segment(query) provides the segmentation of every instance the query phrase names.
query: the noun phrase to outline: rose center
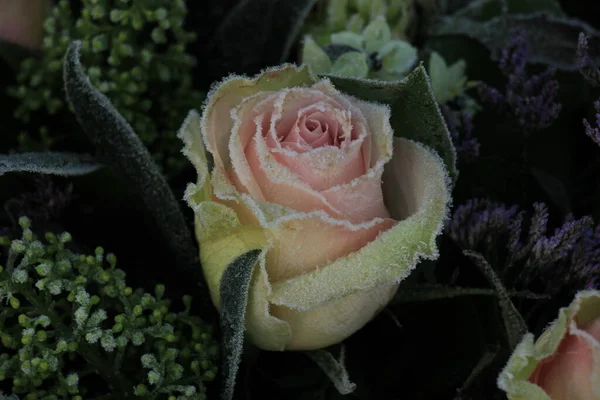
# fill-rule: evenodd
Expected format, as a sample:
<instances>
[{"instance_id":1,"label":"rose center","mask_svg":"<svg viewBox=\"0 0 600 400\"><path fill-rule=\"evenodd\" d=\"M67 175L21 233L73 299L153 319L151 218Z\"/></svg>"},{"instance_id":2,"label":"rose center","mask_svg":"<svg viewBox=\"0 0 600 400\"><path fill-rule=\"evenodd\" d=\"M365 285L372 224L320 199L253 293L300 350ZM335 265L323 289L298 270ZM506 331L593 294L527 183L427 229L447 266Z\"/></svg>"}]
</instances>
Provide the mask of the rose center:
<instances>
[{"instance_id":1,"label":"rose center","mask_svg":"<svg viewBox=\"0 0 600 400\"><path fill-rule=\"evenodd\" d=\"M341 147L342 143L347 140L348 136L343 131L341 122L337 120L338 115L330 112L325 112L313 109L309 111L301 112L292 127L288 132L278 132L279 139L282 147L297 152L301 153L322 147L332 146Z\"/></svg>"}]
</instances>

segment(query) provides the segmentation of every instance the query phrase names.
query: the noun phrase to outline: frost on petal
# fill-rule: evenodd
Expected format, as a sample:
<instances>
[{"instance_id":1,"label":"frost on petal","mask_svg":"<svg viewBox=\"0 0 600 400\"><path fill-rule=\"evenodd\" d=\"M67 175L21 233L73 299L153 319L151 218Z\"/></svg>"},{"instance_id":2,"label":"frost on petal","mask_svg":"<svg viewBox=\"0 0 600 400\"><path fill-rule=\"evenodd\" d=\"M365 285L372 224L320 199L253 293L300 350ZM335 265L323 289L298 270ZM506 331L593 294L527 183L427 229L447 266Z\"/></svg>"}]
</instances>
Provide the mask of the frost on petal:
<instances>
[{"instance_id":1,"label":"frost on petal","mask_svg":"<svg viewBox=\"0 0 600 400\"><path fill-rule=\"evenodd\" d=\"M262 91L275 91L290 87L304 87L309 86L315 82L307 66L285 65L267 70L252 78L237 76L230 76L223 81L216 83L208 94L202 120L202 131L207 150L213 155L216 169L224 168L228 170L231 165L228 149L228 145L234 122L231 117L231 110L239 105L244 99Z\"/></svg>"},{"instance_id":2,"label":"frost on petal","mask_svg":"<svg viewBox=\"0 0 600 400\"><path fill-rule=\"evenodd\" d=\"M190 184L186 191L186 199L191 207L192 205L210 199L210 191L211 193L209 178L208 164L200 129L201 123L201 119L197 112L192 110L185 119L177 135L183 141L184 145L182 152L192 163L196 170L198 176L196 184Z\"/></svg>"},{"instance_id":3,"label":"frost on petal","mask_svg":"<svg viewBox=\"0 0 600 400\"><path fill-rule=\"evenodd\" d=\"M299 310L305 310L320 306L353 293L399 282L410 273L422 258L435 259L439 255L435 240L443 227L443 222L447 216L450 199L448 178L443 163L439 157L419 144L405 139L395 139L395 147L394 156L384 177L384 195L387 201L398 201L413 202L416 206L412 213L378 236L376 240L368 244L357 251L340 258L321 268L297 277L273 284L272 303ZM409 168L397 169L398 164L403 165L403 159L411 159ZM399 183L406 184L403 189L404 195L393 193L400 187ZM392 211L392 218L396 218Z\"/></svg>"},{"instance_id":4,"label":"frost on petal","mask_svg":"<svg viewBox=\"0 0 600 400\"><path fill-rule=\"evenodd\" d=\"M232 164L232 168L229 172L231 180L238 191L246 193L260 200L265 200L264 195L253 174L245 153L248 146L256 135L262 135L264 128L262 122L272 111L273 105L280 95L278 92L261 92L243 100L240 104L231 110L231 117L234 123L231 133L229 144L229 152Z\"/></svg>"},{"instance_id":5,"label":"frost on petal","mask_svg":"<svg viewBox=\"0 0 600 400\"><path fill-rule=\"evenodd\" d=\"M512 354L506 366L498 377L498 387L506 392L509 400L536 400L595 399L600 398L600 347L596 323L600 317L600 291L583 291L578 293L571 305L560 310L558 318L549 326L535 342L533 334L527 334Z\"/></svg>"}]
</instances>

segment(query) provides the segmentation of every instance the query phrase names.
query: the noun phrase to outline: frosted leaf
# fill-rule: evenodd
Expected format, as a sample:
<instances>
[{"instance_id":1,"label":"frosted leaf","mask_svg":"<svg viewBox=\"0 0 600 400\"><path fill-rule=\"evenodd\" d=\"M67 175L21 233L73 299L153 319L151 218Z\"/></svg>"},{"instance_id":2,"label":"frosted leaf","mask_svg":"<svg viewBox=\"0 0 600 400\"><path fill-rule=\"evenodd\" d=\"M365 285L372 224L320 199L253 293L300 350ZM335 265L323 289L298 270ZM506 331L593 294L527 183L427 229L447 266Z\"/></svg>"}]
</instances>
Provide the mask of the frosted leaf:
<instances>
[{"instance_id":1,"label":"frosted leaf","mask_svg":"<svg viewBox=\"0 0 600 400\"><path fill-rule=\"evenodd\" d=\"M0 176L10 172L24 172L65 176L76 176L88 174L105 167L88 155L72 153L48 152L28 152L30 153L0 154Z\"/></svg>"}]
</instances>

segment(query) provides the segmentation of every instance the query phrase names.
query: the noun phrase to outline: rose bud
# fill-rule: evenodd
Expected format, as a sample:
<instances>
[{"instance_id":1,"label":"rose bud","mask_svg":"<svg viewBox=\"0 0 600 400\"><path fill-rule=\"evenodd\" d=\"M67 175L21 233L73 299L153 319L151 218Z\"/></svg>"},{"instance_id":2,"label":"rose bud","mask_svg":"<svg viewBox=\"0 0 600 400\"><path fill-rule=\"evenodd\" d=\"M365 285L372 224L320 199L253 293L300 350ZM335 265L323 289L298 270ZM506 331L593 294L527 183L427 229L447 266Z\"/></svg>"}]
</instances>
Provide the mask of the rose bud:
<instances>
[{"instance_id":1,"label":"rose bud","mask_svg":"<svg viewBox=\"0 0 600 400\"><path fill-rule=\"evenodd\" d=\"M50 0L0 0L0 41L8 42L20 45L35 50L41 47L43 35L43 23L50 7Z\"/></svg>"},{"instance_id":2,"label":"rose bud","mask_svg":"<svg viewBox=\"0 0 600 400\"><path fill-rule=\"evenodd\" d=\"M579 293L569 307L560 309L558 318L546 329L535 343L533 334L527 334L516 348L507 365L498 378L498 386L507 393L509 400L600 400L600 291L584 291Z\"/></svg>"},{"instance_id":3,"label":"rose bud","mask_svg":"<svg viewBox=\"0 0 600 400\"><path fill-rule=\"evenodd\" d=\"M306 66L287 65L266 71L253 79L234 76L218 84L209 94L202 118L191 113L179 134L185 142L184 152L197 168L198 182L188 186L185 197L195 213L196 234L200 248L200 261L215 305L219 308L219 286L224 270L233 260L251 250L262 250L251 283L245 321L248 336L258 347L269 350L302 350L322 348L342 341L370 321L393 297L401 280L413 270L420 259L436 259L438 254L435 240L442 228L450 200L448 175L438 155L419 143L393 136L389 107L363 101L339 92L328 79L316 80ZM214 167L209 172L205 147L212 156Z\"/></svg>"}]
</instances>

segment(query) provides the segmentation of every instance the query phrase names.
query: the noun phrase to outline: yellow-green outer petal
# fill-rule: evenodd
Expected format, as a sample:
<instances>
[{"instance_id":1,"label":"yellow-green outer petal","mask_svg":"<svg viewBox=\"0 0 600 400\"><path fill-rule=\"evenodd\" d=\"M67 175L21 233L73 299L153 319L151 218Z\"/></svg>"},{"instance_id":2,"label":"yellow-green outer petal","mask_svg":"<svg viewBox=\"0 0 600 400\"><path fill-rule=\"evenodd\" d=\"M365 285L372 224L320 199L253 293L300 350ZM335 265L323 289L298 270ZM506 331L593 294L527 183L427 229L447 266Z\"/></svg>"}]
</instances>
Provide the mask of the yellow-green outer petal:
<instances>
[{"instance_id":1,"label":"yellow-green outer petal","mask_svg":"<svg viewBox=\"0 0 600 400\"><path fill-rule=\"evenodd\" d=\"M404 173L414 176L412 181L422 185L422 193L413 193L414 199L420 199L417 212L405 219L399 221L395 226L379 235L378 238L361 249L312 272L273 285L272 303L295 309L307 310L355 292L374 288L381 285L398 282L408 275L421 258L437 258L438 252L435 239L440 232L447 214L450 199L449 188L449 180L442 161L438 156L421 145L407 139L396 138L397 143L403 144L394 149L396 160L409 159L412 164ZM394 179L394 175L386 170L383 181ZM394 205L386 204L393 216L394 216ZM389 182L393 187L396 182ZM390 198L395 199L393 193Z\"/></svg>"},{"instance_id":2,"label":"yellow-green outer petal","mask_svg":"<svg viewBox=\"0 0 600 400\"><path fill-rule=\"evenodd\" d=\"M534 335L528 333L524 337L511 356L506 366L500 374L497 383L499 388L505 391L509 400L551 400L549 396L538 386L528 381L530 377L541 361L555 353L570 328L571 321L576 320L578 325L584 325L600 317L600 292L591 290L579 292L569 307L560 309L558 317L543 333L534 344Z\"/></svg>"},{"instance_id":3,"label":"yellow-green outer petal","mask_svg":"<svg viewBox=\"0 0 600 400\"><path fill-rule=\"evenodd\" d=\"M198 204L203 201L209 200L211 195L210 180L207 158L200 129L201 123L201 117L195 110L191 110L185 119L177 135L183 141L184 145L182 152L192 163L197 172L197 184L189 184L186 193L186 197L193 197L193 203Z\"/></svg>"}]
</instances>

